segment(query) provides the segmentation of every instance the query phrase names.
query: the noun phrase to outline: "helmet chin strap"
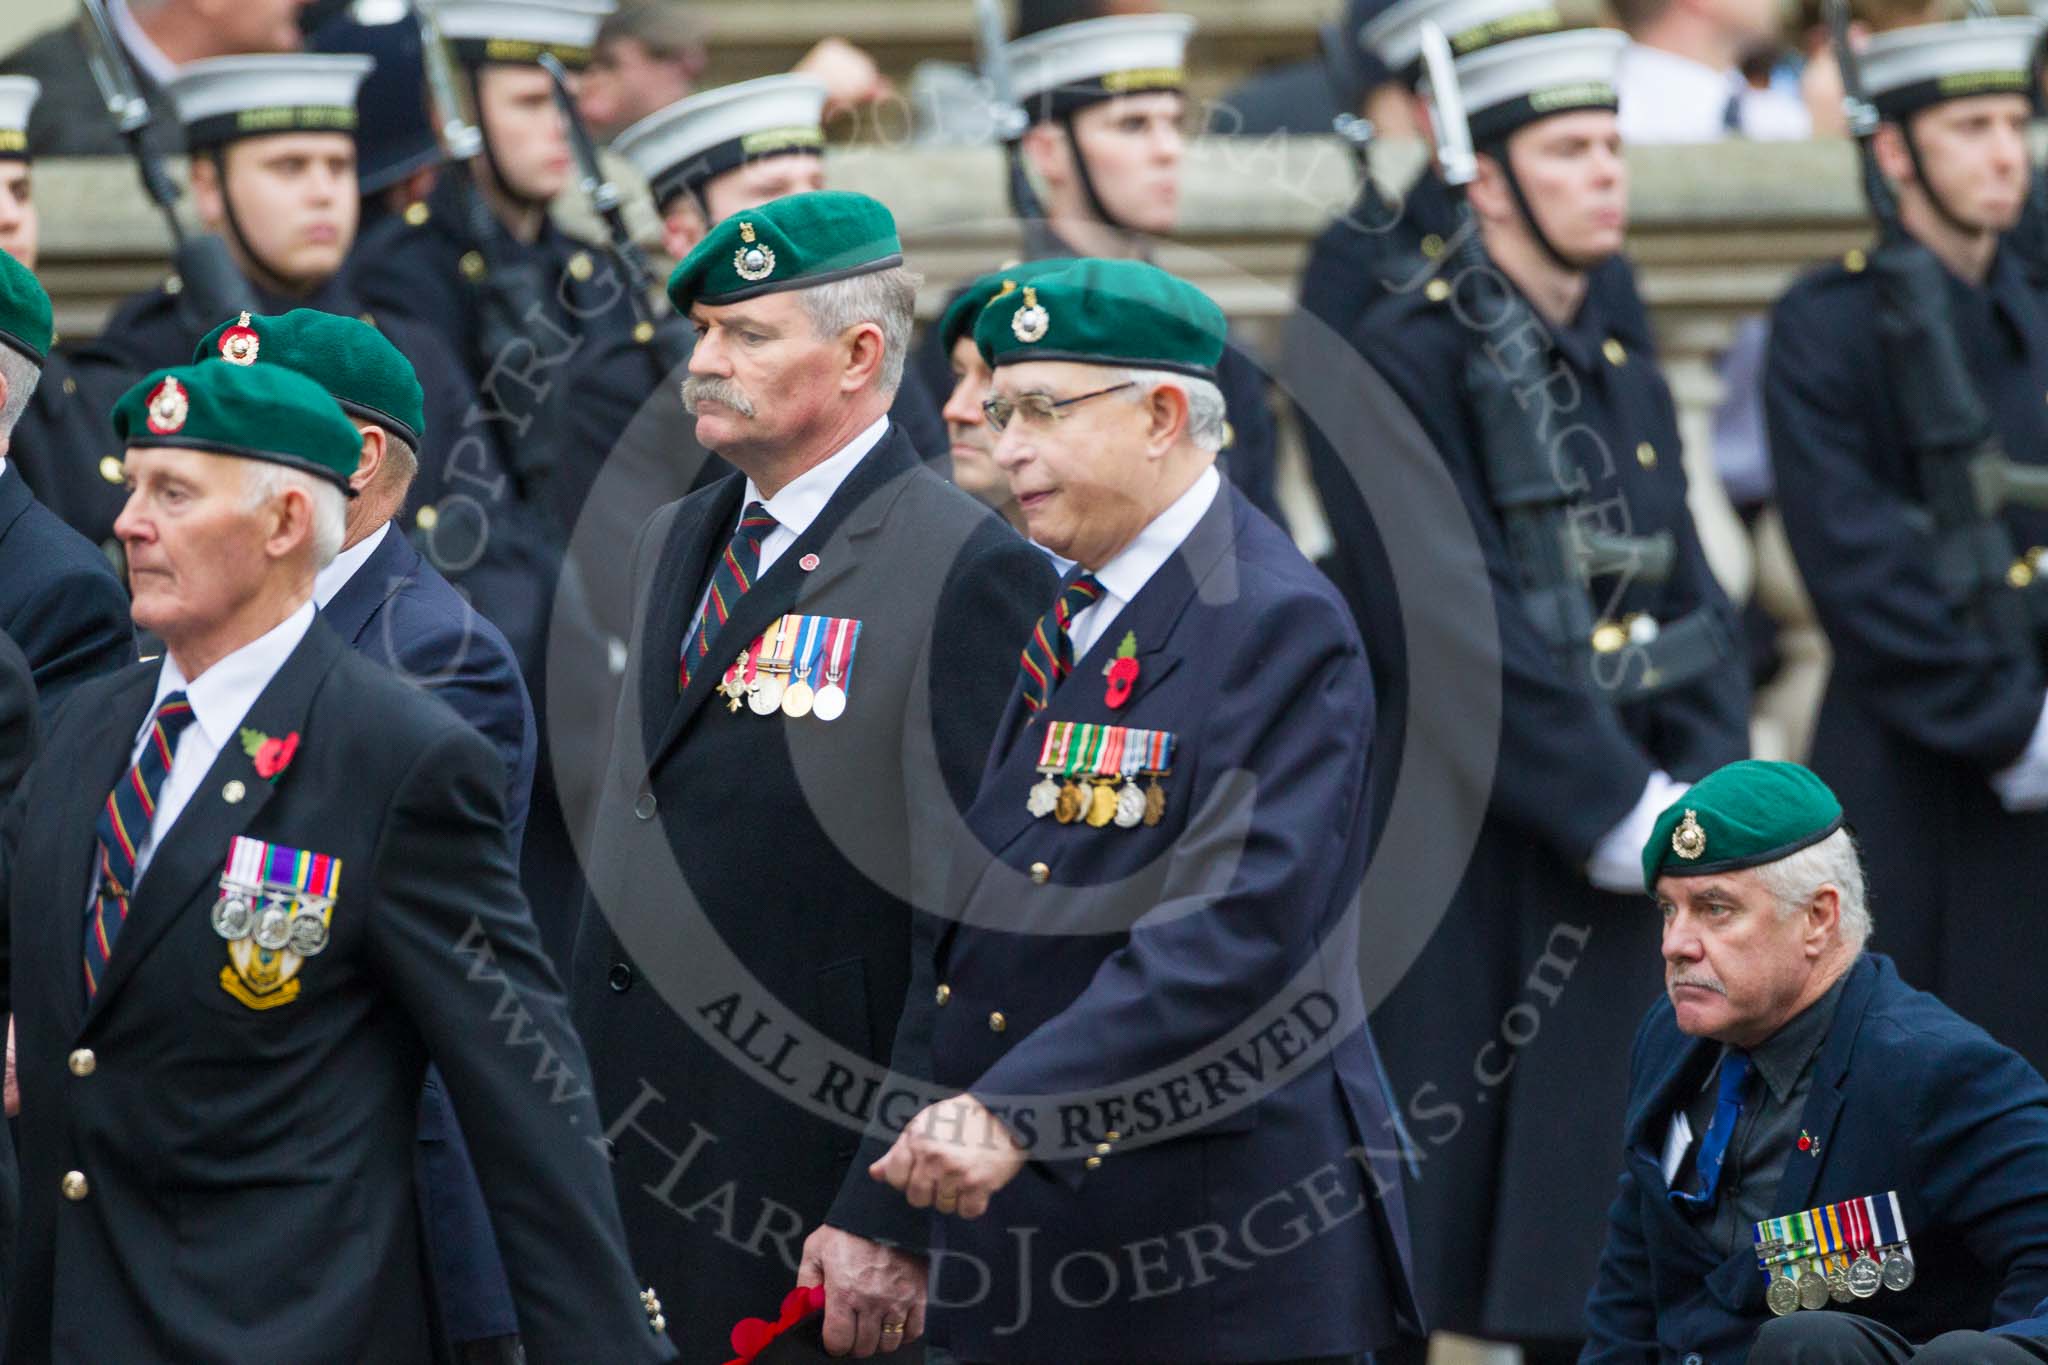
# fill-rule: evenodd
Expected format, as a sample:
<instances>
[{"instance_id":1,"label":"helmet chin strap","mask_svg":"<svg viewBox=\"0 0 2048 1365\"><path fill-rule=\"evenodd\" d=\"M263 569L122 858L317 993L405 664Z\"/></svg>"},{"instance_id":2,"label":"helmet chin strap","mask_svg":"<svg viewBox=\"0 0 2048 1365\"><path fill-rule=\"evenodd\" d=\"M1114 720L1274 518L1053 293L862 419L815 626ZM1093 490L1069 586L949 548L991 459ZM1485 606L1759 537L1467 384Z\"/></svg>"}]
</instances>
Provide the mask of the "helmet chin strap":
<instances>
[{"instance_id":1,"label":"helmet chin strap","mask_svg":"<svg viewBox=\"0 0 2048 1365\"><path fill-rule=\"evenodd\" d=\"M267 293L288 296L303 292L295 281L278 270L261 255L243 230L234 203L226 167L226 147L215 147L204 153L213 166L225 216L227 234L257 276L251 282Z\"/></svg>"},{"instance_id":2,"label":"helmet chin strap","mask_svg":"<svg viewBox=\"0 0 2048 1365\"><path fill-rule=\"evenodd\" d=\"M1564 252L1549 237L1526 194L1509 155L1505 138L1484 148L1499 166L1521 218L1541 251L1557 267L1571 273L1588 273L1606 258L1588 259L1575 259Z\"/></svg>"},{"instance_id":3,"label":"helmet chin strap","mask_svg":"<svg viewBox=\"0 0 2048 1365\"><path fill-rule=\"evenodd\" d=\"M466 72L472 104L476 111L476 127L480 137L482 156L500 192L518 208L529 211L544 211L548 206L548 200L532 198L518 189L506 173L496 153L490 124L484 114L481 96L481 70L475 67L467 67Z\"/></svg>"},{"instance_id":4,"label":"helmet chin strap","mask_svg":"<svg viewBox=\"0 0 2048 1365\"><path fill-rule=\"evenodd\" d=\"M1953 229L1966 235L1978 235L1986 231L1982 226L1968 223L1952 211L1935 187L1927 172L1920 150L1908 124L1901 121L1899 128L1901 139L1906 149L1917 183L1936 215Z\"/></svg>"},{"instance_id":5,"label":"helmet chin strap","mask_svg":"<svg viewBox=\"0 0 2048 1365\"><path fill-rule=\"evenodd\" d=\"M1070 112L1058 117L1057 121L1066 139L1086 203L1091 213L1104 225L1128 238L1140 247L1141 254L1149 259L1149 252L1143 246L1147 234L1121 221L1109 209L1098 192L1087 158L1083 150L1074 125L1074 115Z\"/></svg>"}]
</instances>

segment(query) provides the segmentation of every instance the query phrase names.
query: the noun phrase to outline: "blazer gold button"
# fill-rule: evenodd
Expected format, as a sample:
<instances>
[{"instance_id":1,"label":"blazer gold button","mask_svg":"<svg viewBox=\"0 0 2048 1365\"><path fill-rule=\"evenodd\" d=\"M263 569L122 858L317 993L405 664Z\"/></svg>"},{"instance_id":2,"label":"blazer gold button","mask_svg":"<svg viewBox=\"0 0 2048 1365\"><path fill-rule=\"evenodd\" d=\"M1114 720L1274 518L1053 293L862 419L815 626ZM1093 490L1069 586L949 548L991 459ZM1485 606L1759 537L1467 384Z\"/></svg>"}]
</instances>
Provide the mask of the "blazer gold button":
<instances>
[{"instance_id":1,"label":"blazer gold button","mask_svg":"<svg viewBox=\"0 0 2048 1365\"><path fill-rule=\"evenodd\" d=\"M80 1048L70 1053L68 1060L68 1066L73 1075L79 1077L91 1076L96 1068L96 1056L91 1049Z\"/></svg>"},{"instance_id":2,"label":"blazer gold button","mask_svg":"<svg viewBox=\"0 0 2048 1365\"><path fill-rule=\"evenodd\" d=\"M66 1173L62 1178L60 1186L63 1196L68 1200L75 1202L85 1199L89 1191L89 1185L86 1177L82 1172L74 1170Z\"/></svg>"},{"instance_id":3,"label":"blazer gold button","mask_svg":"<svg viewBox=\"0 0 2048 1365\"><path fill-rule=\"evenodd\" d=\"M1111 1153L1112 1149L1111 1145L1106 1142L1098 1144L1095 1149L1096 1156L1105 1156Z\"/></svg>"},{"instance_id":4,"label":"blazer gold button","mask_svg":"<svg viewBox=\"0 0 2048 1365\"><path fill-rule=\"evenodd\" d=\"M1640 466L1647 470L1655 469L1657 462L1657 453L1653 445L1648 442L1640 442L1636 449L1636 457Z\"/></svg>"},{"instance_id":5,"label":"blazer gold button","mask_svg":"<svg viewBox=\"0 0 2048 1365\"><path fill-rule=\"evenodd\" d=\"M1084 1167L1089 1170L1094 1170L1099 1168L1102 1164L1102 1159L1098 1156L1089 1156L1084 1163Z\"/></svg>"},{"instance_id":6,"label":"blazer gold button","mask_svg":"<svg viewBox=\"0 0 2048 1365\"><path fill-rule=\"evenodd\" d=\"M948 1003L951 993L949 984L941 983L935 989L935 1001L937 1005L943 1007Z\"/></svg>"},{"instance_id":7,"label":"blazer gold button","mask_svg":"<svg viewBox=\"0 0 2048 1365\"><path fill-rule=\"evenodd\" d=\"M657 812L658 804L655 795L650 792L641 792L636 801L634 807L634 814L640 821L647 821L652 820Z\"/></svg>"},{"instance_id":8,"label":"blazer gold button","mask_svg":"<svg viewBox=\"0 0 2048 1365\"><path fill-rule=\"evenodd\" d=\"M1116 1130L1110 1130L1104 1134L1105 1141L1112 1144L1120 1141L1120 1133Z\"/></svg>"},{"instance_id":9,"label":"blazer gold button","mask_svg":"<svg viewBox=\"0 0 2048 1365\"><path fill-rule=\"evenodd\" d=\"M989 1026L991 1031L999 1033L1005 1030L1007 1022L1004 1015L1000 1011L989 1014Z\"/></svg>"},{"instance_id":10,"label":"blazer gold button","mask_svg":"<svg viewBox=\"0 0 2048 1365\"><path fill-rule=\"evenodd\" d=\"M222 793L223 799L229 804L236 804L242 801L246 794L245 784L238 779L232 779L224 785Z\"/></svg>"},{"instance_id":11,"label":"blazer gold button","mask_svg":"<svg viewBox=\"0 0 2048 1365\"><path fill-rule=\"evenodd\" d=\"M1036 862L1031 865L1029 873L1032 882L1037 885L1043 885L1049 880L1050 872L1049 866L1043 862Z\"/></svg>"}]
</instances>

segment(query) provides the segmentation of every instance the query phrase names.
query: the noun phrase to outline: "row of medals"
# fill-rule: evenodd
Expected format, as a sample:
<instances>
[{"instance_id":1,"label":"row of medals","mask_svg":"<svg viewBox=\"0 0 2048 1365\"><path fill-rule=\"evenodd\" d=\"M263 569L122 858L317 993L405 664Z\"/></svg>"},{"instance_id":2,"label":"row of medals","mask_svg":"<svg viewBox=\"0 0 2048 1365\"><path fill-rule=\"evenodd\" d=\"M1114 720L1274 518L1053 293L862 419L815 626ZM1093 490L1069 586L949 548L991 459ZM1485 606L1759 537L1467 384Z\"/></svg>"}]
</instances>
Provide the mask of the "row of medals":
<instances>
[{"instance_id":1,"label":"row of medals","mask_svg":"<svg viewBox=\"0 0 2048 1365\"><path fill-rule=\"evenodd\" d=\"M288 948L302 957L316 956L330 941L324 903L316 898L303 898L288 906L285 895L262 892L263 902L259 910L253 894L245 890L224 888L212 911L211 921L216 933L229 942L252 938L259 948L276 951Z\"/></svg>"},{"instance_id":2,"label":"row of medals","mask_svg":"<svg viewBox=\"0 0 2048 1365\"><path fill-rule=\"evenodd\" d=\"M1073 778L1062 783L1047 772L1030 790L1026 806L1035 819L1051 814L1061 825L1082 821L1097 829L1114 823L1118 827L1157 826L1166 811L1166 794L1160 783L1161 773L1151 773L1152 785L1142 790L1135 781L1112 777L1094 777L1092 788Z\"/></svg>"},{"instance_id":3,"label":"row of medals","mask_svg":"<svg viewBox=\"0 0 2048 1365\"><path fill-rule=\"evenodd\" d=\"M809 671L805 670L792 682L786 683L779 674L759 670L753 681L743 681L748 656L741 654L720 685L720 690L729 700L728 710L737 713L744 702L754 714L765 717L780 711L791 719L812 716L829 723L844 714L847 699L834 674L828 674L824 685L814 690L808 683Z\"/></svg>"},{"instance_id":4,"label":"row of medals","mask_svg":"<svg viewBox=\"0 0 2048 1365\"><path fill-rule=\"evenodd\" d=\"M1805 1273L1794 1273L1799 1259L1774 1268L1766 1293L1767 1306L1780 1317L1798 1310L1822 1310L1831 1300L1840 1305L1876 1295L1881 1287L1902 1293L1915 1279L1915 1267L1900 1245L1880 1247L1881 1263L1867 1248L1859 1250L1854 1260L1839 1252L1823 1263L1822 1257L1813 1257Z\"/></svg>"}]
</instances>

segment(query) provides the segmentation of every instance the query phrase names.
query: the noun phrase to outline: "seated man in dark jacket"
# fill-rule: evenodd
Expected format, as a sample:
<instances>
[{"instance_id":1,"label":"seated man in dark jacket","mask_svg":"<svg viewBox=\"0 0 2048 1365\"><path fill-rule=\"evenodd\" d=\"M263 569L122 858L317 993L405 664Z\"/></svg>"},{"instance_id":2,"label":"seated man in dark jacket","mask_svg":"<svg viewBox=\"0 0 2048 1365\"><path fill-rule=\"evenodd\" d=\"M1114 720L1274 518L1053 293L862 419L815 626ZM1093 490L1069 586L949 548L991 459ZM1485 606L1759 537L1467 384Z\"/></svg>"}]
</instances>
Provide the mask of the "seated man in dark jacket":
<instances>
[{"instance_id":1,"label":"seated man in dark jacket","mask_svg":"<svg viewBox=\"0 0 2048 1365\"><path fill-rule=\"evenodd\" d=\"M1784 1338L1860 1339L1901 1348L1954 1328L1982 1328L2022 1317L2048 1292L2048 1085L2022 1058L1899 978L1888 960L1864 951L1871 928L1860 858L1833 792L1801 766L1750 760L1716 770L1659 816L1643 854L1644 880L1661 907L1667 999L1653 1007L1635 1042L1622 1174L1589 1313L1585 1362L1738 1362L1769 1359Z\"/></svg>"}]
</instances>

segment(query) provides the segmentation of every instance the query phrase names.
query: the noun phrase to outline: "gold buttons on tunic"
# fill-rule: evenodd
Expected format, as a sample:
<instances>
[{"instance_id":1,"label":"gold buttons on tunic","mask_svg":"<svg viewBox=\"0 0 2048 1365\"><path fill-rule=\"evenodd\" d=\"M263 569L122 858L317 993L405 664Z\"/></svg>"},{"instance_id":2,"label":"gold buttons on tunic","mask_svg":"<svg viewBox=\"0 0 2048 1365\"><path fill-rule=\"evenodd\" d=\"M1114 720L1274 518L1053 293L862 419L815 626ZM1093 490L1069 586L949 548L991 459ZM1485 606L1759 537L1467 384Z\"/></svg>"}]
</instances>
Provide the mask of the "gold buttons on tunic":
<instances>
[{"instance_id":1,"label":"gold buttons on tunic","mask_svg":"<svg viewBox=\"0 0 2048 1365\"><path fill-rule=\"evenodd\" d=\"M71 1170L64 1175L60 1183L61 1192L66 1199L75 1202L85 1199L89 1192L89 1184L85 1175L81 1171Z\"/></svg>"},{"instance_id":2,"label":"gold buttons on tunic","mask_svg":"<svg viewBox=\"0 0 2048 1365\"><path fill-rule=\"evenodd\" d=\"M71 1052L68 1058L68 1066L73 1075L81 1078L92 1075L96 1068L96 1056L91 1049L81 1048Z\"/></svg>"},{"instance_id":3,"label":"gold buttons on tunic","mask_svg":"<svg viewBox=\"0 0 2048 1365\"><path fill-rule=\"evenodd\" d=\"M1091 1156L1086 1159L1084 1163L1084 1167L1089 1170L1094 1170L1099 1168L1102 1164L1102 1158L1095 1156Z\"/></svg>"},{"instance_id":4,"label":"gold buttons on tunic","mask_svg":"<svg viewBox=\"0 0 2048 1365\"><path fill-rule=\"evenodd\" d=\"M1638 444L1635 452L1639 465L1646 470L1653 470L1656 466L1658 457L1654 446L1646 441Z\"/></svg>"},{"instance_id":5,"label":"gold buttons on tunic","mask_svg":"<svg viewBox=\"0 0 2048 1365\"><path fill-rule=\"evenodd\" d=\"M1858 273L1865 269L1867 262L1866 254L1860 249L1851 249L1843 256L1843 264L1846 270L1852 273Z\"/></svg>"},{"instance_id":6,"label":"gold buttons on tunic","mask_svg":"<svg viewBox=\"0 0 2048 1365\"><path fill-rule=\"evenodd\" d=\"M1000 1011L989 1014L989 1026L992 1032L1000 1033L1006 1029L1007 1023L1005 1016Z\"/></svg>"},{"instance_id":7,"label":"gold buttons on tunic","mask_svg":"<svg viewBox=\"0 0 2048 1365\"><path fill-rule=\"evenodd\" d=\"M1597 653L1608 654L1619 652L1628 642L1627 629L1617 622L1607 621L1599 624L1591 634L1591 646Z\"/></svg>"},{"instance_id":8,"label":"gold buttons on tunic","mask_svg":"<svg viewBox=\"0 0 2048 1365\"><path fill-rule=\"evenodd\" d=\"M1431 233L1424 236L1420 244L1421 253L1428 259L1435 260L1441 256L1445 248L1445 241L1439 234Z\"/></svg>"},{"instance_id":9,"label":"gold buttons on tunic","mask_svg":"<svg viewBox=\"0 0 2048 1365\"><path fill-rule=\"evenodd\" d=\"M125 472L122 460L112 455L102 456L98 466L99 473L103 480L111 484L118 485L124 482Z\"/></svg>"},{"instance_id":10,"label":"gold buttons on tunic","mask_svg":"<svg viewBox=\"0 0 2048 1365\"><path fill-rule=\"evenodd\" d=\"M420 508L417 513L415 519L417 528L426 531L432 531L438 523L438 512L435 506L428 505Z\"/></svg>"},{"instance_id":11,"label":"gold buttons on tunic","mask_svg":"<svg viewBox=\"0 0 2048 1365\"><path fill-rule=\"evenodd\" d=\"M487 267L482 255L477 251L473 250L463 254L459 260L458 266L462 274L471 281L481 280L487 272Z\"/></svg>"},{"instance_id":12,"label":"gold buttons on tunic","mask_svg":"<svg viewBox=\"0 0 2048 1365\"><path fill-rule=\"evenodd\" d=\"M568 273L578 282L589 281L594 271L594 266L590 255L583 251L578 251L568 260Z\"/></svg>"},{"instance_id":13,"label":"gold buttons on tunic","mask_svg":"<svg viewBox=\"0 0 2048 1365\"><path fill-rule=\"evenodd\" d=\"M942 1007L946 1005L950 999L951 994L950 985L941 982L937 987L935 993L935 1001L937 1005Z\"/></svg>"},{"instance_id":14,"label":"gold buttons on tunic","mask_svg":"<svg viewBox=\"0 0 2048 1365\"><path fill-rule=\"evenodd\" d=\"M417 227L424 225L429 219L432 211L424 201L411 204L404 211L404 220L407 225Z\"/></svg>"},{"instance_id":15,"label":"gold buttons on tunic","mask_svg":"<svg viewBox=\"0 0 2048 1365\"><path fill-rule=\"evenodd\" d=\"M1619 367L1626 363L1628 357L1626 349L1618 339L1610 337L1603 343L1602 353L1611 366Z\"/></svg>"},{"instance_id":16,"label":"gold buttons on tunic","mask_svg":"<svg viewBox=\"0 0 2048 1365\"><path fill-rule=\"evenodd\" d=\"M1429 281L1424 290L1425 296L1430 302L1441 302L1449 298L1452 291L1449 283L1439 277Z\"/></svg>"}]
</instances>

